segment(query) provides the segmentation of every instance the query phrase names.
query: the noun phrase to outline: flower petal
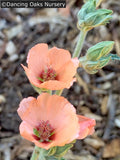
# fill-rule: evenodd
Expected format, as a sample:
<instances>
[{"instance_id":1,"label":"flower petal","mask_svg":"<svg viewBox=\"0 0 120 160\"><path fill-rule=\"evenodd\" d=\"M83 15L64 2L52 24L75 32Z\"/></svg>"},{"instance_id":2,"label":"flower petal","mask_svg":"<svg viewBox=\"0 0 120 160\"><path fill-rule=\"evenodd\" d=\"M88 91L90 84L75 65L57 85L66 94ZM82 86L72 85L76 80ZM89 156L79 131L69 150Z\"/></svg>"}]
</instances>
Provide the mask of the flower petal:
<instances>
[{"instance_id":1,"label":"flower petal","mask_svg":"<svg viewBox=\"0 0 120 160\"><path fill-rule=\"evenodd\" d=\"M72 60L67 63L62 67L61 68L58 72L57 74L58 76L58 80L64 82L68 83L70 86L71 81L73 81L73 76L75 76L76 72L79 62L79 60L75 59L77 60L73 60L72 62Z\"/></svg>"},{"instance_id":2,"label":"flower petal","mask_svg":"<svg viewBox=\"0 0 120 160\"><path fill-rule=\"evenodd\" d=\"M25 66L21 64L24 69L27 76L31 84L32 84L37 87L40 87L40 83L41 83L37 78L37 74L34 73L36 72L33 72L28 68Z\"/></svg>"},{"instance_id":3,"label":"flower petal","mask_svg":"<svg viewBox=\"0 0 120 160\"><path fill-rule=\"evenodd\" d=\"M27 123L24 121L20 124L20 129L19 127L21 136L28 140L32 142L34 141L34 139L32 135L33 134L33 130L32 126Z\"/></svg>"},{"instance_id":4,"label":"flower petal","mask_svg":"<svg viewBox=\"0 0 120 160\"><path fill-rule=\"evenodd\" d=\"M72 141L78 137L79 129L78 117L77 117L75 108L63 97L58 96L56 95L52 95L54 96L50 96L46 105L47 105L46 115L48 118L53 128L55 128L55 136L54 145L57 146L57 145L62 146Z\"/></svg>"},{"instance_id":5,"label":"flower petal","mask_svg":"<svg viewBox=\"0 0 120 160\"><path fill-rule=\"evenodd\" d=\"M40 84L40 88L43 88L55 90L60 90L65 88L69 88L70 87L70 83L67 83L56 80L50 80L45 82Z\"/></svg>"},{"instance_id":6,"label":"flower petal","mask_svg":"<svg viewBox=\"0 0 120 160\"><path fill-rule=\"evenodd\" d=\"M95 124L96 124L94 119L92 119L82 116L78 115L80 128L79 135L78 139L82 139L89 135L93 134L94 132L94 128Z\"/></svg>"},{"instance_id":7,"label":"flower petal","mask_svg":"<svg viewBox=\"0 0 120 160\"><path fill-rule=\"evenodd\" d=\"M54 47L50 49L48 53L49 59L50 59L50 63L54 70L55 69L57 71L59 69L66 63L71 59L71 55L70 55L69 51L63 49L59 49L59 48Z\"/></svg>"},{"instance_id":8,"label":"flower petal","mask_svg":"<svg viewBox=\"0 0 120 160\"><path fill-rule=\"evenodd\" d=\"M35 108L37 107L37 103L36 99L32 97L27 97L29 98L24 98L20 103L19 107L17 111L22 120L25 121L30 124L34 126L35 126L36 122L37 124L38 122L36 118L36 114L35 110L36 112Z\"/></svg>"},{"instance_id":9,"label":"flower petal","mask_svg":"<svg viewBox=\"0 0 120 160\"><path fill-rule=\"evenodd\" d=\"M38 44L31 48L29 51L27 59L28 67L32 72L37 73L36 77L37 76L39 76L39 75L43 69L45 69L49 62L49 59L47 58L48 56L47 57L48 51L48 45L44 43L39 43L41 44Z\"/></svg>"}]
</instances>

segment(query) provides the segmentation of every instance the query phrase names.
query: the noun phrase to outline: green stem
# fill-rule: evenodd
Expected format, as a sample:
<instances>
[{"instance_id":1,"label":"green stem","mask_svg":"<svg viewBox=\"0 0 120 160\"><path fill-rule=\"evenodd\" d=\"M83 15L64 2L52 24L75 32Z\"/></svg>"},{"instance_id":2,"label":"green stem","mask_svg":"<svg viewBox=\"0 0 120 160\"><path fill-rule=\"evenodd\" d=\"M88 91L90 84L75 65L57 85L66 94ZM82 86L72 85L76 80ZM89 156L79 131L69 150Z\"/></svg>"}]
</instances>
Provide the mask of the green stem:
<instances>
[{"instance_id":1,"label":"green stem","mask_svg":"<svg viewBox=\"0 0 120 160\"><path fill-rule=\"evenodd\" d=\"M61 96L61 95L63 91L63 89L61 90L56 90L55 94L59 96Z\"/></svg>"},{"instance_id":2,"label":"green stem","mask_svg":"<svg viewBox=\"0 0 120 160\"><path fill-rule=\"evenodd\" d=\"M50 94L51 96L52 94L52 90L47 90L46 92Z\"/></svg>"},{"instance_id":3,"label":"green stem","mask_svg":"<svg viewBox=\"0 0 120 160\"><path fill-rule=\"evenodd\" d=\"M30 160L38 160L39 154L39 150L37 146L35 146L34 151L33 150L32 156Z\"/></svg>"},{"instance_id":4,"label":"green stem","mask_svg":"<svg viewBox=\"0 0 120 160\"><path fill-rule=\"evenodd\" d=\"M83 44L87 34L87 31L85 31L81 30L77 44L75 50L73 54L73 58L78 57L79 57L83 46Z\"/></svg>"}]
</instances>

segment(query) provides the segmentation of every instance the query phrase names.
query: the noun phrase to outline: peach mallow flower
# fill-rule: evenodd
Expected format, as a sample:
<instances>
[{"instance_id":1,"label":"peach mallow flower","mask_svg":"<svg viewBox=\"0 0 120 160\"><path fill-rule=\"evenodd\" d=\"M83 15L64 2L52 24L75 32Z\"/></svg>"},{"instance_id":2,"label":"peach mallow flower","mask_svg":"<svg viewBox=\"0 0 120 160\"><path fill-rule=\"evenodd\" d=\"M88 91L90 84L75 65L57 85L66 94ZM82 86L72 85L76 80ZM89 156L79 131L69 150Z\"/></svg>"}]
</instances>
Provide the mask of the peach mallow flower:
<instances>
[{"instance_id":1,"label":"peach mallow flower","mask_svg":"<svg viewBox=\"0 0 120 160\"><path fill-rule=\"evenodd\" d=\"M48 45L44 43L40 43L42 44L38 44L31 48L28 54L27 61L28 67L26 67L23 65L22 65L28 77L28 78L33 85L37 87L42 88L53 90L60 90L65 88L69 88L71 86L75 79L73 78L76 72L79 62L77 58L72 59L70 54L69 51L62 49L61 49L54 47L48 50Z\"/></svg>"},{"instance_id":2,"label":"peach mallow flower","mask_svg":"<svg viewBox=\"0 0 120 160\"><path fill-rule=\"evenodd\" d=\"M95 121L92 119L77 115L76 112L75 108L63 97L62 97L55 95L50 95L47 93L43 93L36 98L38 99L31 97L29 97L22 100L18 109L18 113L22 120L23 120L20 126L20 134L26 139L35 143L36 146L46 149L48 149L54 146L64 146L64 145L69 143L76 139L80 139L84 138L88 135L91 135L94 131Z\"/></svg>"}]
</instances>

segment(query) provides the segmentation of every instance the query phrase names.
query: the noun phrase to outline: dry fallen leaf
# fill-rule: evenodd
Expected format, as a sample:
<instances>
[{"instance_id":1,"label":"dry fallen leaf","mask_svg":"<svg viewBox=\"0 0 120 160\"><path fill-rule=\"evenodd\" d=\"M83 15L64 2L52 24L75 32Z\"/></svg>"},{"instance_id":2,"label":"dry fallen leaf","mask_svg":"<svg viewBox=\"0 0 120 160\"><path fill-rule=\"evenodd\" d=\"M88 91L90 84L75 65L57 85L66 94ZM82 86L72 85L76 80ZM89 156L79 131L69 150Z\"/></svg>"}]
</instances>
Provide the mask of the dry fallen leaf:
<instances>
[{"instance_id":1,"label":"dry fallen leaf","mask_svg":"<svg viewBox=\"0 0 120 160\"><path fill-rule=\"evenodd\" d=\"M108 96L105 96L102 101L101 107L101 111L104 116L107 112L108 111L107 106L108 100Z\"/></svg>"},{"instance_id":2,"label":"dry fallen leaf","mask_svg":"<svg viewBox=\"0 0 120 160\"><path fill-rule=\"evenodd\" d=\"M103 150L103 158L112 158L116 157L120 155L120 139L113 139L110 143L106 144Z\"/></svg>"}]
</instances>

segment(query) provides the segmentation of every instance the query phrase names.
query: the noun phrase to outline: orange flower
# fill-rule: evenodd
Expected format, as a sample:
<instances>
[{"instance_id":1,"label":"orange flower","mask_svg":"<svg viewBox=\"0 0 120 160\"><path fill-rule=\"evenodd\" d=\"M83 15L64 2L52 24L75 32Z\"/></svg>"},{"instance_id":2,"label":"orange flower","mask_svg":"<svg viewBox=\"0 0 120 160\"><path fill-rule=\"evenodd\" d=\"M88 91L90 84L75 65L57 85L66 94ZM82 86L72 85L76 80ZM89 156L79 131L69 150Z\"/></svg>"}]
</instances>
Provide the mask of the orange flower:
<instances>
[{"instance_id":1,"label":"orange flower","mask_svg":"<svg viewBox=\"0 0 120 160\"><path fill-rule=\"evenodd\" d=\"M42 88L53 90L60 90L65 88L69 88L71 86L75 79L72 77L75 75L77 67L79 62L77 58L71 59L71 55L70 54L67 50L61 49L54 47L53 48L48 50L48 45L43 43L35 45L29 52L27 58L28 68L23 65L22 65L30 81L33 85L37 87Z\"/></svg>"},{"instance_id":2,"label":"orange flower","mask_svg":"<svg viewBox=\"0 0 120 160\"><path fill-rule=\"evenodd\" d=\"M62 97L55 95L50 95L47 93L43 93L37 97L37 99L32 97L26 98L21 101L20 106L18 109L18 113L21 118L23 121L20 126L20 134L26 139L35 143L36 146L46 149L48 149L54 146L64 146L64 145L69 143L76 139L81 139L93 133L93 129L95 125L95 121L92 119L87 118L82 116L78 116L74 107L63 97Z\"/></svg>"}]
</instances>

